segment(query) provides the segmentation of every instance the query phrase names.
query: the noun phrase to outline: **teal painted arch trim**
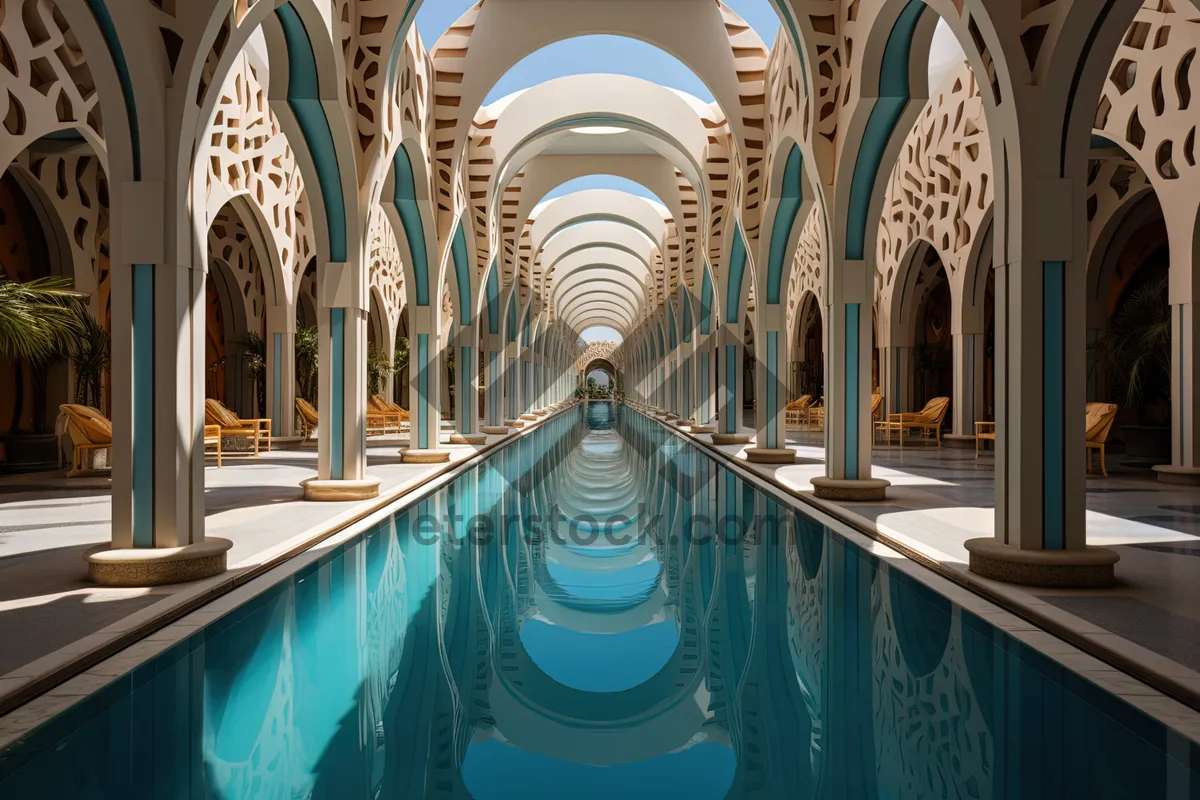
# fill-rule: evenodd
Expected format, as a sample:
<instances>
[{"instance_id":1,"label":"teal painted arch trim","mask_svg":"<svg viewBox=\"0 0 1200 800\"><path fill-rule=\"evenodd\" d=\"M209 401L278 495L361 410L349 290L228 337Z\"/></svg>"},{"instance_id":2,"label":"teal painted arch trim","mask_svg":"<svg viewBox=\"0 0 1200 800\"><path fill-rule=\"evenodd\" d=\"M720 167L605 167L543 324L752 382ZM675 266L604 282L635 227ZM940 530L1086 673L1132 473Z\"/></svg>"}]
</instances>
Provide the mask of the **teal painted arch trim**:
<instances>
[{"instance_id":1,"label":"teal painted arch trim","mask_svg":"<svg viewBox=\"0 0 1200 800\"><path fill-rule=\"evenodd\" d=\"M689 344L692 340L692 322L691 299L686 290L681 288L680 296L681 308L681 312L683 323L683 341Z\"/></svg>"},{"instance_id":2,"label":"teal painted arch trim","mask_svg":"<svg viewBox=\"0 0 1200 800\"><path fill-rule=\"evenodd\" d=\"M507 337L508 342L513 343L517 342L518 315L517 304L517 296L510 297L508 310Z\"/></svg>"},{"instance_id":3,"label":"teal painted arch trim","mask_svg":"<svg viewBox=\"0 0 1200 800\"><path fill-rule=\"evenodd\" d=\"M742 287L747 259L747 248L740 224L735 223L734 230L734 239L731 247L729 263L729 281L727 287L725 322L732 324L738 322L741 308L740 301Z\"/></svg>"},{"instance_id":4,"label":"teal painted arch trim","mask_svg":"<svg viewBox=\"0 0 1200 800\"><path fill-rule=\"evenodd\" d=\"M853 175L847 217L847 234L845 256L846 260L862 260L865 256L865 243L871 197L887 146L904 111L911 99L909 75L913 38L917 27L928 7L923 0L911 0L899 16L889 36L881 65L879 96L869 118L861 144Z\"/></svg>"},{"instance_id":5,"label":"teal painted arch trim","mask_svg":"<svg viewBox=\"0 0 1200 800\"><path fill-rule=\"evenodd\" d=\"M485 297L488 319L488 330L491 335L499 335L500 331L499 304L499 281L497 271L498 267L495 258L488 272L485 287Z\"/></svg>"},{"instance_id":6,"label":"teal painted arch trim","mask_svg":"<svg viewBox=\"0 0 1200 800\"><path fill-rule=\"evenodd\" d=\"M87 0L88 6L99 28L115 67L122 91L130 137L131 154L134 180L140 180L142 169L141 160L140 133L135 95L127 61L114 23L104 0Z\"/></svg>"},{"instance_id":7,"label":"teal painted arch trim","mask_svg":"<svg viewBox=\"0 0 1200 800\"><path fill-rule=\"evenodd\" d=\"M706 264L703 274L700 302L700 330L702 335L707 335L711 334L713 287L710 270Z\"/></svg>"},{"instance_id":8,"label":"teal painted arch trim","mask_svg":"<svg viewBox=\"0 0 1200 800\"><path fill-rule=\"evenodd\" d=\"M803 80L807 82L808 72L807 68L806 51L800 38L798 28L787 7L786 0L770 0L771 5L776 11L793 44L801 70Z\"/></svg>"},{"instance_id":9,"label":"teal painted arch trim","mask_svg":"<svg viewBox=\"0 0 1200 800\"><path fill-rule=\"evenodd\" d=\"M393 157L393 203L399 217L410 249L416 296L416 305L424 307L429 306L429 279L428 256L424 231L415 185L415 175L411 160L405 147L402 143L397 149Z\"/></svg>"},{"instance_id":10,"label":"teal painted arch trim","mask_svg":"<svg viewBox=\"0 0 1200 800\"><path fill-rule=\"evenodd\" d=\"M527 347L530 343L531 308L527 308L525 314L521 327L521 344Z\"/></svg>"},{"instance_id":11,"label":"teal painted arch trim","mask_svg":"<svg viewBox=\"0 0 1200 800\"><path fill-rule=\"evenodd\" d=\"M672 303L668 302L667 306L668 322L669 338L671 350L674 350L678 346L677 333L675 323L675 315Z\"/></svg>"},{"instance_id":12,"label":"teal painted arch trim","mask_svg":"<svg viewBox=\"0 0 1200 800\"><path fill-rule=\"evenodd\" d=\"M399 63L399 57L403 49L402 43L415 19L418 8L423 0L406 0L404 9L389 56L386 72L385 86L393 86L394 77Z\"/></svg>"},{"instance_id":13,"label":"teal painted arch trim","mask_svg":"<svg viewBox=\"0 0 1200 800\"><path fill-rule=\"evenodd\" d=\"M766 299L768 304L777 304L781 303L783 266L789 254L788 245L803 199L803 156L798 146L793 143L787 158L783 176L780 197L772 230L768 267Z\"/></svg>"},{"instance_id":14,"label":"teal painted arch trim","mask_svg":"<svg viewBox=\"0 0 1200 800\"><path fill-rule=\"evenodd\" d=\"M463 225L460 221L456 228L451 244L451 254L456 277L457 288L460 308L456 308L459 325L465 326L474 321L474 312L470 273L470 258L468 254Z\"/></svg>"},{"instance_id":15,"label":"teal painted arch trim","mask_svg":"<svg viewBox=\"0 0 1200 800\"><path fill-rule=\"evenodd\" d=\"M296 118L317 172L317 180L324 203L331 262L343 262L347 260L347 226L345 202L341 180L341 174L329 121L319 95L318 78L315 56L308 32L293 5L289 2L276 8L276 15L282 28L288 52L289 68L288 104Z\"/></svg>"}]
</instances>

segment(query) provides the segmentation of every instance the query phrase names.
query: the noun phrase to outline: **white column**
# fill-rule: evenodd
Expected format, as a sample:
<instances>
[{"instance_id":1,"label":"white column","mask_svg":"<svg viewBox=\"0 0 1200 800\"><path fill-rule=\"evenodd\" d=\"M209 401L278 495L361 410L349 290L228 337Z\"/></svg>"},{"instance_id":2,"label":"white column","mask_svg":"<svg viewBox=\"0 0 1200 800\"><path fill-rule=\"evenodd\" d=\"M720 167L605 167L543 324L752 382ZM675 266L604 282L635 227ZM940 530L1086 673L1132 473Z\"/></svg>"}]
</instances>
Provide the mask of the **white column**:
<instances>
[{"instance_id":1,"label":"white column","mask_svg":"<svg viewBox=\"0 0 1200 800\"><path fill-rule=\"evenodd\" d=\"M295 435L295 309L285 306L270 306L267 311L265 383L266 387L267 415L272 421L272 434L278 437L289 437Z\"/></svg>"}]
</instances>

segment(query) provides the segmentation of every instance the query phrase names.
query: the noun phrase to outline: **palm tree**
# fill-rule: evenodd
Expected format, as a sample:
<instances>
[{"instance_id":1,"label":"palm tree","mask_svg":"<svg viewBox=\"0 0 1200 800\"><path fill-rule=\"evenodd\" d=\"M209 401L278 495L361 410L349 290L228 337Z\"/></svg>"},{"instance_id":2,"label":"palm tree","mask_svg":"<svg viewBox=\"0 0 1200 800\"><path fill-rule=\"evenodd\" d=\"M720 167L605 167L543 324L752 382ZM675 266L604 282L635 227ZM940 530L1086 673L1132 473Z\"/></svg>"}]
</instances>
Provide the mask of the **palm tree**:
<instances>
[{"instance_id":1,"label":"palm tree","mask_svg":"<svg viewBox=\"0 0 1200 800\"><path fill-rule=\"evenodd\" d=\"M42 364L61 354L72 337L82 333L82 322L76 308L88 296L74 290L72 279L57 276L40 278L20 283L0 278L0 358L14 361L23 360L32 364Z\"/></svg>"},{"instance_id":2,"label":"palm tree","mask_svg":"<svg viewBox=\"0 0 1200 800\"><path fill-rule=\"evenodd\" d=\"M248 332L243 338L243 363L247 372L254 382L257 409L256 416L266 416L266 389L265 384L266 362L266 344L262 337L254 332Z\"/></svg>"},{"instance_id":3,"label":"palm tree","mask_svg":"<svg viewBox=\"0 0 1200 800\"><path fill-rule=\"evenodd\" d=\"M1088 346L1111 365L1116 376L1115 387L1122 403L1136 412L1140 424L1151 424L1155 404L1170 400L1170 368L1171 320L1168 296L1168 279L1164 276L1141 285L1131 292L1121 305L1112 319L1108 333Z\"/></svg>"},{"instance_id":4,"label":"palm tree","mask_svg":"<svg viewBox=\"0 0 1200 800\"><path fill-rule=\"evenodd\" d=\"M75 403L100 408L102 376L110 367L110 336L108 331L80 304L75 311L79 317L79 334L73 338L69 344L67 354L75 371L76 379Z\"/></svg>"},{"instance_id":5,"label":"palm tree","mask_svg":"<svg viewBox=\"0 0 1200 800\"><path fill-rule=\"evenodd\" d=\"M317 398L317 384L319 343L317 327L299 327L295 333L294 348L296 363L296 374L301 397L315 405Z\"/></svg>"},{"instance_id":6,"label":"palm tree","mask_svg":"<svg viewBox=\"0 0 1200 800\"><path fill-rule=\"evenodd\" d=\"M366 368L367 375L368 391L369 395L376 395L381 393L384 382L393 373L393 363L384 350L372 342L368 348Z\"/></svg>"},{"instance_id":7,"label":"palm tree","mask_svg":"<svg viewBox=\"0 0 1200 800\"><path fill-rule=\"evenodd\" d=\"M30 364L33 383L33 430L40 433L46 429L45 402L47 371L52 361L63 356L73 338L81 334L81 319L78 308L87 296L74 290L70 278L52 276L17 283L0 277L0 358L14 362L15 405L9 431L17 432L22 422L25 372L21 364Z\"/></svg>"}]
</instances>

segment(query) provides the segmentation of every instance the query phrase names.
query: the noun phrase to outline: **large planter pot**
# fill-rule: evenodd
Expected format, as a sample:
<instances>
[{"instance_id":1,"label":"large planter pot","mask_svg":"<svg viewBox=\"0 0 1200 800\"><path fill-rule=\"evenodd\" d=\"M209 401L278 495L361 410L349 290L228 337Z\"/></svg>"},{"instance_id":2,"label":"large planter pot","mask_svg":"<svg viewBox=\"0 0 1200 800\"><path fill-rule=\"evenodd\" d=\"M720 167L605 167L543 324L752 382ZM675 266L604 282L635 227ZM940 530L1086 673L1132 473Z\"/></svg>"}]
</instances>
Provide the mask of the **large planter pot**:
<instances>
[{"instance_id":1,"label":"large planter pot","mask_svg":"<svg viewBox=\"0 0 1200 800\"><path fill-rule=\"evenodd\" d=\"M59 454L59 437L53 433L38 434L22 432L0 436L0 440L4 445L4 471L10 473L28 473L56 469L60 463Z\"/></svg>"},{"instance_id":2,"label":"large planter pot","mask_svg":"<svg viewBox=\"0 0 1200 800\"><path fill-rule=\"evenodd\" d=\"M1125 456L1121 464L1127 467L1148 469L1157 465L1171 463L1171 427L1165 426L1122 425L1117 427L1125 443Z\"/></svg>"}]
</instances>

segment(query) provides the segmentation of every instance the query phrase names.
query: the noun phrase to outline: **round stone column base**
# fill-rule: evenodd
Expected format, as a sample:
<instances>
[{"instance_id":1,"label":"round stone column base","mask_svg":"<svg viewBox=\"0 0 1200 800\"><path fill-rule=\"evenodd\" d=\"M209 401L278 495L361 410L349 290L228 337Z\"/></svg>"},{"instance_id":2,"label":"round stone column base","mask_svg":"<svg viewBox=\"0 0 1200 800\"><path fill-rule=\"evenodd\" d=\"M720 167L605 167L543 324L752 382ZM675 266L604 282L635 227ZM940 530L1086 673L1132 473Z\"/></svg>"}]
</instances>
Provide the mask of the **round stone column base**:
<instances>
[{"instance_id":1,"label":"round stone column base","mask_svg":"<svg viewBox=\"0 0 1200 800\"><path fill-rule=\"evenodd\" d=\"M210 537L197 544L171 548L131 548L113 549L106 545L91 549L84 555L88 563L89 579L95 584L114 587L146 587L173 584L202 579L223 573L227 567L227 552L233 545L229 539Z\"/></svg>"},{"instance_id":2,"label":"round stone column base","mask_svg":"<svg viewBox=\"0 0 1200 800\"><path fill-rule=\"evenodd\" d=\"M424 464L448 463L451 455L450 451L434 449L411 449L405 449L400 451L403 463Z\"/></svg>"},{"instance_id":3,"label":"round stone column base","mask_svg":"<svg viewBox=\"0 0 1200 800\"><path fill-rule=\"evenodd\" d=\"M842 480L819 476L811 479L814 490L814 496L820 499L836 501L878 501L886 498L886 490L890 485L889 481L881 479Z\"/></svg>"},{"instance_id":4,"label":"round stone column base","mask_svg":"<svg viewBox=\"0 0 1200 800\"><path fill-rule=\"evenodd\" d=\"M699 423L695 423L689 426L692 434L712 434L716 432L716 426L705 425Z\"/></svg>"},{"instance_id":5,"label":"round stone column base","mask_svg":"<svg viewBox=\"0 0 1200 800\"><path fill-rule=\"evenodd\" d=\"M713 433L711 436L713 444L721 446L732 445L748 444L751 437L745 434Z\"/></svg>"},{"instance_id":6,"label":"round stone column base","mask_svg":"<svg viewBox=\"0 0 1200 800\"><path fill-rule=\"evenodd\" d=\"M480 428L481 433L488 435L494 435L507 436L512 430L506 426L484 426Z\"/></svg>"},{"instance_id":7,"label":"round stone column base","mask_svg":"<svg viewBox=\"0 0 1200 800\"><path fill-rule=\"evenodd\" d=\"M307 479L301 482L304 492L304 499L308 501L325 502L353 501L378 498L381 479L368 477L361 480L329 480Z\"/></svg>"},{"instance_id":8,"label":"round stone column base","mask_svg":"<svg viewBox=\"0 0 1200 800\"><path fill-rule=\"evenodd\" d=\"M1022 550L999 542L992 537L967 540L965 546L969 553L969 570L985 578L1021 585L1058 588L1104 588L1115 583L1114 567L1120 556L1112 550L1099 547L1071 550Z\"/></svg>"},{"instance_id":9,"label":"round stone column base","mask_svg":"<svg viewBox=\"0 0 1200 800\"><path fill-rule=\"evenodd\" d=\"M505 425L509 427L519 429L525 427L525 421L521 419L512 419L508 420L505 420Z\"/></svg>"},{"instance_id":10,"label":"round stone column base","mask_svg":"<svg viewBox=\"0 0 1200 800\"><path fill-rule=\"evenodd\" d=\"M531 413L521 414L520 417L521 420L532 421L536 421L539 417L535 414Z\"/></svg>"},{"instance_id":11,"label":"round stone column base","mask_svg":"<svg viewBox=\"0 0 1200 800\"><path fill-rule=\"evenodd\" d=\"M463 445L477 445L486 443L487 434L482 432L477 434L468 434L454 433L449 438L449 443Z\"/></svg>"},{"instance_id":12,"label":"round stone column base","mask_svg":"<svg viewBox=\"0 0 1200 800\"><path fill-rule=\"evenodd\" d=\"M786 448L749 448L745 450L746 460L752 463L769 464L791 464L795 462L796 451Z\"/></svg>"},{"instance_id":13,"label":"round stone column base","mask_svg":"<svg viewBox=\"0 0 1200 800\"><path fill-rule=\"evenodd\" d=\"M1200 468L1184 467L1179 467L1171 465L1159 465L1152 468L1157 474L1159 482L1177 485L1200 485Z\"/></svg>"}]
</instances>

